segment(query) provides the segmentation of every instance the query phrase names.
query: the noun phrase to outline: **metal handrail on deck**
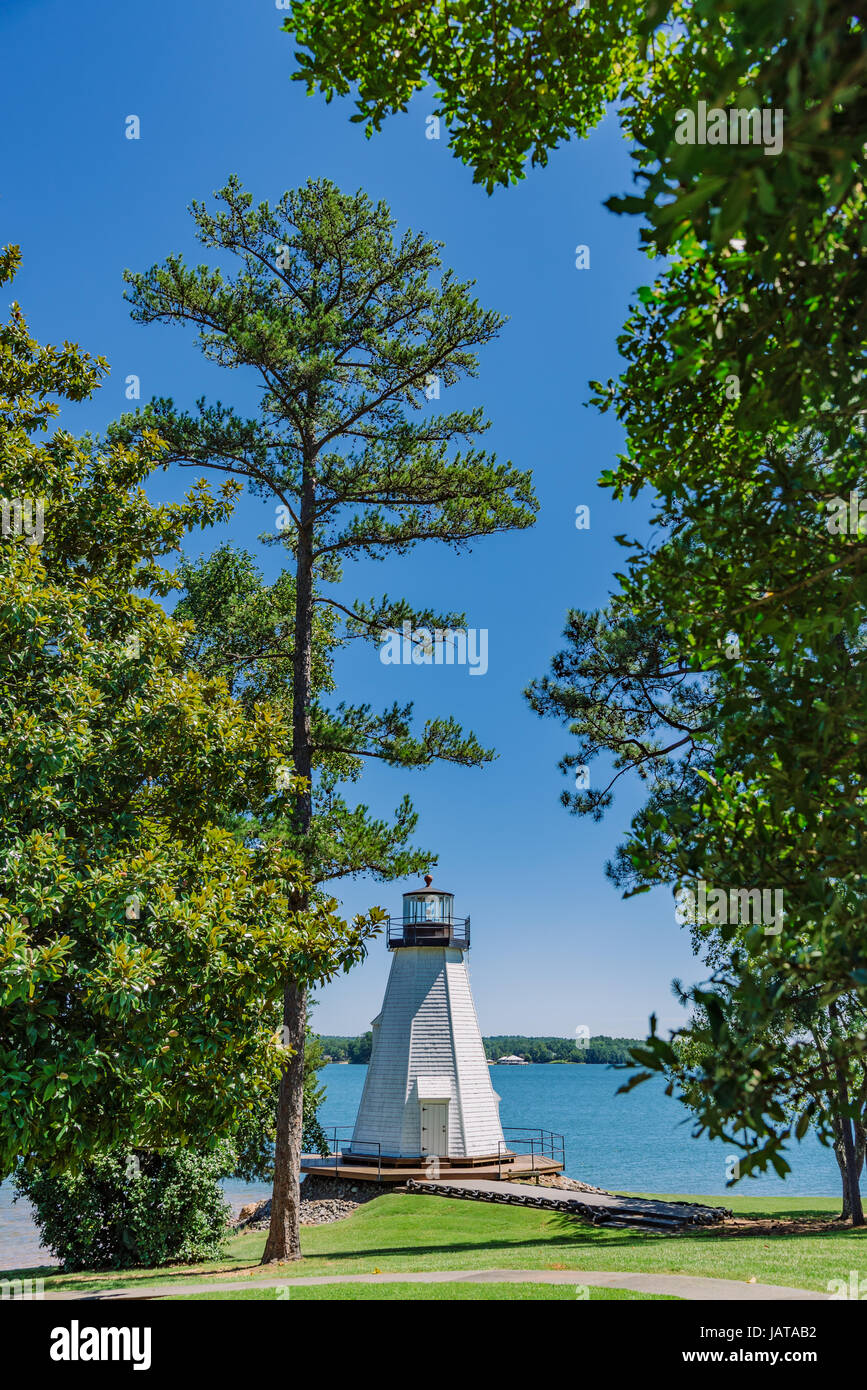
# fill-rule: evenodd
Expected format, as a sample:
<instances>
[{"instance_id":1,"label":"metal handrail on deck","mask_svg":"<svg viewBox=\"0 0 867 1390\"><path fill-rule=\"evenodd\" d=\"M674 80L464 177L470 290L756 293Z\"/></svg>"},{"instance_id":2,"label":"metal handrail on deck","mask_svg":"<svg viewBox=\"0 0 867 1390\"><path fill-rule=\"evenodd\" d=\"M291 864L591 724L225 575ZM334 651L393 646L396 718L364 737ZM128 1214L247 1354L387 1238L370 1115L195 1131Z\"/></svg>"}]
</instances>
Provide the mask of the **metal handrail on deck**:
<instances>
[{"instance_id":1,"label":"metal handrail on deck","mask_svg":"<svg viewBox=\"0 0 867 1390\"><path fill-rule=\"evenodd\" d=\"M379 1141L353 1141L353 1152L355 1149L356 1145L364 1147L375 1147L377 1158L377 1178L381 1181L381 1145Z\"/></svg>"},{"instance_id":2,"label":"metal handrail on deck","mask_svg":"<svg viewBox=\"0 0 867 1390\"><path fill-rule=\"evenodd\" d=\"M339 1139L339 1132L354 1131L354 1125L348 1124L347 1125L333 1126L329 1130L325 1130L326 1136L331 1135L329 1141L330 1151L327 1156L322 1156L322 1167L330 1166L330 1160L333 1156L335 1172L339 1169L342 1152ZM368 1147L375 1149L377 1158L377 1178L381 1181L381 1145L379 1141L360 1141L355 1141L359 1147ZM310 1158L306 1162L311 1166Z\"/></svg>"},{"instance_id":3,"label":"metal handrail on deck","mask_svg":"<svg viewBox=\"0 0 867 1390\"><path fill-rule=\"evenodd\" d=\"M506 1140L498 1141L498 1180L502 1180L503 1155L514 1151L509 1147L509 1143L528 1145L531 1158L531 1172L536 1173L536 1152L542 1157L550 1158L552 1162L560 1162L565 1169L565 1140L563 1134L538 1127L503 1126L504 1135L528 1135L528 1138L513 1138L508 1142Z\"/></svg>"},{"instance_id":4,"label":"metal handrail on deck","mask_svg":"<svg viewBox=\"0 0 867 1390\"><path fill-rule=\"evenodd\" d=\"M531 1173L536 1172L536 1155L561 1163L565 1169L565 1142L563 1134L538 1127L503 1126L504 1135L520 1136L498 1141L497 1171L498 1181L503 1179L503 1162L506 1155L515 1154L510 1145L524 1145L531 1158ZM339 1139L340 1132L353 1132L355 1125L348 1124L332 1127L325 1131L329 1143L330 1153L322 1157L320 1167L329 1166L333 1157L335 1172L339 1169L342 1152ZM377 1141L366 1141L356 1140L352 1147L357 1157L359 1148L366 1147L375 1151L377 1159L377 1179L381 1182L382 1166L381 1142ZM306 1158L308 1169L316 1165L314 1159Z\"/></svg>"}]
</instances>

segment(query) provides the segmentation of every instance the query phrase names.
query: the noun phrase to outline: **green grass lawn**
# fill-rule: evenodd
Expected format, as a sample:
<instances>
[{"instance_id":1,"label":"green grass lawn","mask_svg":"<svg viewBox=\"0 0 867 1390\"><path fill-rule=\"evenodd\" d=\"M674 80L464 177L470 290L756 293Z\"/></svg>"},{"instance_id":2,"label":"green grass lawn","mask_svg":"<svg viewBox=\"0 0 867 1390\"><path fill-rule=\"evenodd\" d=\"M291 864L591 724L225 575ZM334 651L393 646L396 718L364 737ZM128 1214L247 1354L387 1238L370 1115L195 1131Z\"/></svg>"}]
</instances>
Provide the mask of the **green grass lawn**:
<instances>
[{"instance_id":1,"label":"green grass lawn","mask_svg":"<svg viewBox=\"0 0 867 1390\"><path fill-rule=\"evenodd\" d=\"M648 1231L593 1228L561 1213L421 1195L387 1194L363 1205L348 1219L302 1230L303 1260L274 1268L275 1278L372 1272L468 1270L482 1268L594 1270L679 1273L778 1284L825 1291L830 1278L847 1278L851 1269L867 1272L867 1231L821 1228L840 1210L837 1199L732 1197L695 1199L731 1207L743 1223L722 1229L706 1228L678 1235ZM58 1274L49 1267L4 1273L6 1277L43 1275L46 1289L63 1287L87 1290L120 1286L177 1283L237 1277L242 1288L245 1278L261 1278L271 1272L257 1265L264 1246L265 1232L255 1232L231 1238L224 1260L192 1266L122 1272Z\"/></svg>"},{"instance_id":2,"label":"green grass lawn","mask_svg":"<svg viewBox=\"0 0 867 1390\"><path fill-rule=\"evenodd\" d=\"M298 1287L260 1290L248 1289L232 1292L177 1295L172 1301L263 1300L284 1300L287 1294L292 1302L317 1300L340 1301L419 1300L423 1301L534 1300L577 1300L574 1287L567 1285L543 1285L524 1283L469 1285L465 1283L445 1282L436 1284L387 1283L376 1285L357 1285ZM655 1295L638 1291L591 1287L587 1301L635 1300L680 1301L667 1295Z\"/></svg>"}]
</instances>

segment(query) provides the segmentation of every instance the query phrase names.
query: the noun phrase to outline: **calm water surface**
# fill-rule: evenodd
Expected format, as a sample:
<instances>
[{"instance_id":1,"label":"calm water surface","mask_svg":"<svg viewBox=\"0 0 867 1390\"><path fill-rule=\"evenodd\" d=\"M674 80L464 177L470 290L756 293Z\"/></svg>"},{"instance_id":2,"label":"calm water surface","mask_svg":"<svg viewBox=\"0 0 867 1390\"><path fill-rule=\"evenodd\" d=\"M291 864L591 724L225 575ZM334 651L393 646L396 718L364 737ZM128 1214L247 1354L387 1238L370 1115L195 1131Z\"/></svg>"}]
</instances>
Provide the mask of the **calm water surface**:
<instances>
[{"instance_id":1,"label":"calm water surface","mask_svg":"<svg viewBox=\"0 0 867 1390\"><path fill-rule=\"evenodd\" d=\"M725 1195L726 1189L726 1158L732 1150L722 1142L690 1138L690 1115L680 1103L664 1094L664 1082L654 1079L621 1096L615 1093L629 1074L598 1065L532 1065L491 1067L494 1088L501 1098L500 1113L503 1126L537 1126L564 1134L567 1175L613 1190ZM839 1179L835 1156L810 1133L802 1144L794 1144L787 1157L792 1170L785 1182L774 1175L749 1180L728 1191L774 1195L838 1196ZM329 1091L321 1115L325 1126L353 1122L367 1068L359 1065L330 1065L321 1074Z\"/></svg>"},{"instance_id":2,"label":"calm water surface","mask_svg":"<svg viewBox=\"0 0 867 1390\"><path fill-rule=\"evenodd\" d=\"M662 1082L654 1079L626 1095L614 1094L626 1075L601 1066L549 1064L491 1068L495 1089L501 1097L500 1113L504 1126L538 1126L564 1134L567 1174L610 1190L726 1195L726 1159L730 1148L718 1141L692 1140L688 1114L678 1102L665 1096ZM733 1191L747 1195L839 1196L839 1179L834 1156L811 1134L788 1153L793 1172L784 1181L772 1175L744 1181ZM48 1253L41 1249L26 1202L20 1201L13 1206L11 1184L0 1184L0 1269L51 1262ZM353 1123L367 1069L364 1065L332 1065L320 1073L328 1092L321 1114L324 1127ZM223 1185L233 1209L270 1192L264 1184L244 1185L228 1179Z\"/></svg>"}]
</instances>

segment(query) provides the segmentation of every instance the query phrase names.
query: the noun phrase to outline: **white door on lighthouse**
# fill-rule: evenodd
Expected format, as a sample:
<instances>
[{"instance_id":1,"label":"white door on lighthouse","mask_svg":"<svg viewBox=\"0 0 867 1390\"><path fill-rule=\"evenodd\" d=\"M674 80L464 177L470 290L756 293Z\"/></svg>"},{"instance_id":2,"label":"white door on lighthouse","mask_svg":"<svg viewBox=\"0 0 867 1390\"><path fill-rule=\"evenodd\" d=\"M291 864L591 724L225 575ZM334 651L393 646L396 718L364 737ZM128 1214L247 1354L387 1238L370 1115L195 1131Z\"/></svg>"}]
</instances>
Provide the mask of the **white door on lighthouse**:
<instances>
[{"instance_id":1,"label":"white door on lighthouse","mask_svg":"<svg viewBox=\"0 0 867 1390\"><path fill-rule=\"evenodd\" d=\"M420 1108L421 1120L421 1152L424 1154L444 1157L448 1155L448 1103L421 1102Z\"/></svg>"}]
</instances>

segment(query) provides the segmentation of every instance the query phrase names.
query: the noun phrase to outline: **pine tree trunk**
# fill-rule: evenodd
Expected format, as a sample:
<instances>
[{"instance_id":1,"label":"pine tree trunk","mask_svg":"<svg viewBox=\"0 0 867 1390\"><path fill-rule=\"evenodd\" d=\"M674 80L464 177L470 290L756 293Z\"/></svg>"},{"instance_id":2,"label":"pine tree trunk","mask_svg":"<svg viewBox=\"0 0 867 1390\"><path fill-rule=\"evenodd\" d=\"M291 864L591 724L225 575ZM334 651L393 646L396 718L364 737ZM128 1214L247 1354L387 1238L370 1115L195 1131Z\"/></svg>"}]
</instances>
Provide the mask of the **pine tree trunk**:
<instances>
[{"instance_id":1,"label":"pine tree trunk","mask_svg":"<svg viewBox=\"0 0 867 1390\"><path fill-rule=\"evenodd\" d=\"M302 1148L304 1052L306 1024L306 990L302 982L290 979L284 990L284 1045L294 1050L281 1078L278 1101L270 1230L261 1263L300 1259L300 1165ZM313 512L315 499L311 468L307 468L302 489L300 524L297 535L295 636L293 683L293 768L296 775L306 779L306 788L295 795L294 827L300 838L309 834L312 818L312 763L310 709L312 681L313 585ZM305 899L292 904L301 913L309 904Z\"/></svg>"},{"instance_id":2,"label":"pine tree trunk","mask_svg":"<svg viewBox=\"0 0 867 1390\"><path fill-rule=\"evenodd\" d=\"M303 1093L304 1049L306 1022L306 991L290 980L284 989L284 1044L294 1049L281 1078L278 1101L270 1227L262 1263L297 1259L301 1258L300 1235L300 1163L303 1120Z\"/></svg>"}]
</instances>

